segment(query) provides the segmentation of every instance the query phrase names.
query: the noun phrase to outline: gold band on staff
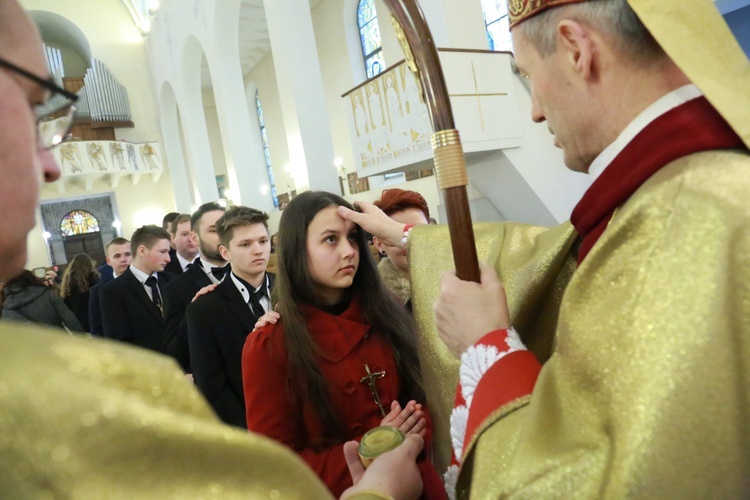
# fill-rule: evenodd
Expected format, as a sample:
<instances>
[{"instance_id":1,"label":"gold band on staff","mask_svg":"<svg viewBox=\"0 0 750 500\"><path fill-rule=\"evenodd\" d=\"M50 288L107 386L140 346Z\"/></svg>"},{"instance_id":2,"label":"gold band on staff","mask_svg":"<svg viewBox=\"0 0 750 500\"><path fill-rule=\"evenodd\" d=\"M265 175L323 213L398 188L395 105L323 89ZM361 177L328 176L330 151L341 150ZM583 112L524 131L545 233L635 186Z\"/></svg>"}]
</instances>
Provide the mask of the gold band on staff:
<instances>
[{"instance_id":1,"label":"gold band on staff","mask_svg":"<svg viewBox=\"0 0 750 500\"><path fill-rule=\"evenodd\" d=\"M434 153L434 162L438 185L440 189L446 189L455 187L466 186L468 181L463 151L458 130L452 129L438 131L432 135L432 146Z\"/></svg>"}]
</instances>

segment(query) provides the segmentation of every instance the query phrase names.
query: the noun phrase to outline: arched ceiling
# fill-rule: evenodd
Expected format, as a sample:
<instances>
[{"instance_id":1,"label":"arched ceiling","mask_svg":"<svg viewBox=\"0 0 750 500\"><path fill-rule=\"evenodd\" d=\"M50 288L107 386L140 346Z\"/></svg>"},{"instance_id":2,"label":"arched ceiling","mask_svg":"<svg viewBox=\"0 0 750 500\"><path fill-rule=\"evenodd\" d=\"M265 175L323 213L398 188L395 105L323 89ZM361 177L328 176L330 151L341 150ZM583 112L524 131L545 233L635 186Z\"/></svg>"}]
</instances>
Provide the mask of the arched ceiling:
<instances>
[{"instance_id":1,"label":"arched ceiling","mask_svg":"<svg viewBox=\"0 0 750 500\"><path fill-rule=\"evenodd\" d=\"M239 16L239 50L243 76L247 74L270 50L270 43L263 0L242 0ZM208 67L204 58L203 66L201 72L203 89L210 89L212 85ZM309 0L311 10L320 0Z\"/></svg>"}]
</instances>

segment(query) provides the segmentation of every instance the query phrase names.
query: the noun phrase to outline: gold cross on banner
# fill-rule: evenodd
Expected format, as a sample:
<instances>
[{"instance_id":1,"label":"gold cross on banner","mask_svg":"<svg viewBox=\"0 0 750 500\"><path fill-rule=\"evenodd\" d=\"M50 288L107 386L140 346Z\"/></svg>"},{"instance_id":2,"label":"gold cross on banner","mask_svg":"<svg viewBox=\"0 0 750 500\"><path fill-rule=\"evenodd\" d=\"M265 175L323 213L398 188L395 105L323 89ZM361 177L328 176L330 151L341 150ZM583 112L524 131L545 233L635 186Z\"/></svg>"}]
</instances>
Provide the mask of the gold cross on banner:
<instances>
[{"instance_id":1,"label":"gold cross on banner","mask_svg":"<svg viewBox=\"0 0 750 500\"><path fill-rule=\"evenodd\" d=\"M369 387L375 403L377 404L383 417L385 417L386 413L379 396L376 386L376 380L379 379L384 378L385 374L385 371L373 372L372 373L367 363L364 363L365 368L367 375L362 377L360 381L362 383L364 383Z\"/></svg>"}]
</instances>

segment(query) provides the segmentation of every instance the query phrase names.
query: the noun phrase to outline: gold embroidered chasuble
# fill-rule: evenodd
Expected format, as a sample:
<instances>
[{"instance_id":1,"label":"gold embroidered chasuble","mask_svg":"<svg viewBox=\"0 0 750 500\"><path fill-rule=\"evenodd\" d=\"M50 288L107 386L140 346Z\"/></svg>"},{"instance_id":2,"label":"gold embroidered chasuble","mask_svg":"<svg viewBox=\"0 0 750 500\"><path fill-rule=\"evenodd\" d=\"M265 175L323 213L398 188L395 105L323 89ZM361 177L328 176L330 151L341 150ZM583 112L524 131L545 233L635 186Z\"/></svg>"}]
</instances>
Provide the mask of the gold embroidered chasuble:
<instances>
[{"instance_id":1,"label":"gold embroidered chasuble","mask_svg":"<svg viewBox=\"0 0 750 500\"><path fill-rule=\"evenodd\" d=\"M624 204L568 284L557 314L553 312L570 273L571 236L565 225L548 231L506 223L500 230L477 224L479 258L494 264L507 289L512 322L531 350L544 362L544 339L556 325L554 352L543 367L532 396L501 407L482 424L464 454L458 486L459 497L486 498L504 497L649 498L740 497L748 493L747 475L750 470L750 304L750 174L750 157L744 152L714 151L689 155L661 169ZM451 269L450 256L435 249L447 244L447 231L416 227L409 242L415 314L425 335L419 340L428 393L434 418L442 468L446 467L445 425L452 407L458 364L438 339L430 310L438 289L437 269ZM541 329L527 322L539 312L540 307L560 322Z\"/></svg>"},{"instance_id":2,"label":"gold embroidered chasuble","mask_svg":"<svg viewBox=\"0 0 750 500\"><path fill-rule=\"evenodd\" d=\"M0 495L4 498L218 498L331 498L325 486L296 454L269 439L227 426L220 422L194 386L187 382L175 363L169 358L114 342L70 336L58 331L3 323L0 327Z\"/></svg>"}]
</instances>

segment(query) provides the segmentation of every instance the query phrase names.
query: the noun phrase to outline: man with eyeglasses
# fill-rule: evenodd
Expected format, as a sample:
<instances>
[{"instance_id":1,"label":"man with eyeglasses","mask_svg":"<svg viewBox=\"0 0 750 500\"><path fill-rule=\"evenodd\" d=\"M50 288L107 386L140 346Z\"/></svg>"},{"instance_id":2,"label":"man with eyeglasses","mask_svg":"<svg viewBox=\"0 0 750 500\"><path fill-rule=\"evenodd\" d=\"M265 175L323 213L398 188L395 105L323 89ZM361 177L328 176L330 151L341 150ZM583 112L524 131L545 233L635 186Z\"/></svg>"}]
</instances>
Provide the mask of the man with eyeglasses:
<instances>
[{"instance_id":1,"label":"man with eyeglasses","mask_svg":"<svg viewBox=\"0 0 750 500\"><path fill-rule=\"evenodd\" d=\"M78 339L40 328L0 323L0 495L4 498L62 498L127 496L137 498L306 498L328 498L327 490L310 469L290 451L266 439L222 425L195 388L185 381L172 360L146 351L96 339ZM50 81L37 30L15 0L0 0L0 174L3 178L0 187L0 281L17 275L26 263L27 235L34 225L41 178L49 182L58 179L61 173L49 149L61 143L73 122L75 97ZM354 476L362 479L344 497L354 498L392 476L402 479L396 489L382 489L396 498L412 497L419 480L415 459L422 447L419 437L409 437L405 445L375 461L365 473L356 456L356 443L350 443L348 454ZM40 131L47 115L58 118L57 124ZM46 106L57 96L62 96L65 104Z\"/></svg>"}]
</instances>

